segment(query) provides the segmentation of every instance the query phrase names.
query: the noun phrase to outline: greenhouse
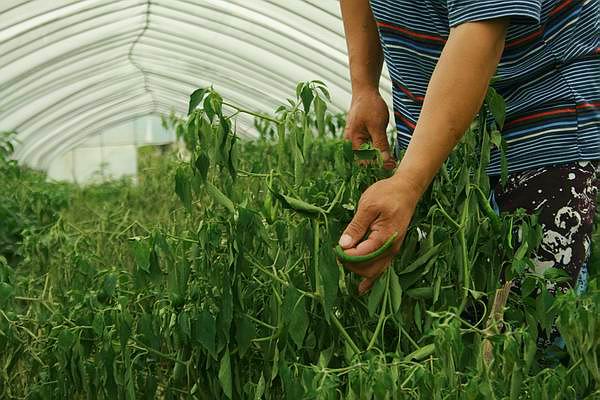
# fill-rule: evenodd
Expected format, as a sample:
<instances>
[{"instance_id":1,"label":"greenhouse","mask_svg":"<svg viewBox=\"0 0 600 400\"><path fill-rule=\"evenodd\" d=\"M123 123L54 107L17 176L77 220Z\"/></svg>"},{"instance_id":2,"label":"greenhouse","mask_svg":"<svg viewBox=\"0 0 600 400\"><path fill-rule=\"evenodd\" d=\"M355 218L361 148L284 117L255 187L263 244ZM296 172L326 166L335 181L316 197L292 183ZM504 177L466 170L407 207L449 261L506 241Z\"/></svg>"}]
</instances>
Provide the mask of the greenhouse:
<instances>
[{"instance_id":1,"label":"greenhouse","mask_svg":"<svg viewBox=\"0 0 600 400\"><path fill-rule=\"evenodd\" d=\"M600 2L596 0L419 1L375 0L3 0L0 4L0 399L600 399L600 219L596 214L600 176Z\"/></svg>"}]
</instances>

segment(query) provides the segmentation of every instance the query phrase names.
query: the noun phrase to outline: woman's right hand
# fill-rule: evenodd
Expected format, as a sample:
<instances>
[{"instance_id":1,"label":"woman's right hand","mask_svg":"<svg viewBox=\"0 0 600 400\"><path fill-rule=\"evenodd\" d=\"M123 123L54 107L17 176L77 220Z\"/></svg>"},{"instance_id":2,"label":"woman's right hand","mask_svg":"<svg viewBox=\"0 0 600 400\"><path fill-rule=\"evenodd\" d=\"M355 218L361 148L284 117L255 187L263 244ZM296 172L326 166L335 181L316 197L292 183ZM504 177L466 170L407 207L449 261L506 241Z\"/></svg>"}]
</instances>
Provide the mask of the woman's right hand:
<instances>
[{"instance_id":1,"label":"woman's right hand","mask_svg":"<svg viewBox=\"0 0 600 400\"><path fill-rule=\"evenodd\" d=\"M359 149L362 144L370 143L381 152L384 163L384 168L389 169L395 168L396 163L391 153L386 131L389 120L389 109L377 89L366 90L353 94L351 105L347 117L347 122L345 132L345 139L352 141L353 149Z\"/></svg>"}]
</instances>

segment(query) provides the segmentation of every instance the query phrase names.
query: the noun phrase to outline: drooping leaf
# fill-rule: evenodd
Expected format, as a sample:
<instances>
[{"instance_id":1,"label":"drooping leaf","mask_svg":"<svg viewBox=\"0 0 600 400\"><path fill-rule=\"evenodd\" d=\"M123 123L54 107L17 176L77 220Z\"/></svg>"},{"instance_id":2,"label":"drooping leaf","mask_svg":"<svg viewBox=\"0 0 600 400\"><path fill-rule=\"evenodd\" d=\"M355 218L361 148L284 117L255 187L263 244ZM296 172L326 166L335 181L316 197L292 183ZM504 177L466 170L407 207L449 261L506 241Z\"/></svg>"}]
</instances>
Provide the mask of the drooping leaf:
<instances>
[{"instance_id":1,"label":"drooping leaf","mask_svg":"<svg viewBox=\"0 0 600 400\"><path fill-rule=\"evenodd\" d=\"M318 96L314 100L315 118L317 126L318 133L320 137L325 136L325 115L327 107L324 101Z\"/></svg>"},{"instance_id":2,"label":"drooping leaf","mask_svg":"<svg viewBox=\"0 0 600 400\"><path fill-rule=\"evenodd\" d=\"M308 325L308 318L306 312L305 299L297 292L298 291L291 286L287 288L282 309L288 324L289 333L295 343L298 347L302 346Z\"/></svg>"},{"instance_id":3,"label":"drooping leaf","mask_svg":"<svg viewBox=\"0 0 600 400\"><path fill-rule=\"evenodd\" d=\"M325 318L329 321L329 315L333 308L337 297L339 280L339 270L333 249L332 243L325 242L320 248L319 267L318 272L320 275L321 289L323 297L323 305L325 313Z\"/></svg>"},{"instance_id":4,"label":"drooping leaf","mask_svg":"<svg viewBox=\"0 0 600 400\"><path fill-rule=\"evenodd\" d=\"M210 165L210 160L208 156L205 152L201 152L196 159L194 163L194 166L196 170L201 178L203 182L206 182L209 169Z\"/></svg>"},{"instance_id":5,"label":"drooping leaf","mask_svg":"<svg viewBox=\"0 0 600 400\"><path fill-rule=\"evenodd\" d=\"M204 97L208 90L207 88L200 88L196 90L190 95L188 114L189 116L197 107L202 101Z\"/></svg>"},{"instance_id":6,"label":"drooping leaf","mask_svg":"<svg viewBox=\"0 0 600 400\"><path fill-rule=\"evenodd\" d=\"M193 336L210 354L215 354L216 323L216 318L207 310L202 310L199 314L192 328Z\"/></svg>"},{"instance_id":7,"label":"drooping leaf","mask_svg":"<svg viewBox=\"0 0 600 400\"><path fill-rule=\"evenodd\" d=\"M265 382L264 375L261 374L259 381L257 385L254 397L254 400L261 400L265 392Z\"/></svg>"},{"instance_id":8,"label":"drooping leaf","mask_svg":"<svg viewBox=\"0 0 600 400\"><path fill-rule=\"evenodd\" d=\"M304 111L309 114L311 104L312 104L314 97L313 91L312 90L309 85L304 85L301 91L300 96L302 100Z\"/></svg>"},{"instance_id":9,"label":"drooping leaf","mask_svg":"<svg viewBox=\"0 0 600 400\"><path fill-rule=\"evenodd\" d=\"M236 338L240 353L240 356L244 356L249 348L252 340L256 337L256 329L253 321L244 315L242 315L237 319L237 323Z\"/></svg>"},{"instance_id":10,"label":"drooping leaf","mask_svg":"<svg viewBox=\"0 0 600 400\"><path fill-rule=\"evenodd\" d=\"M186 172L183 167L179 167L176 171L175 180L175 191L177 195L187 209L191 211L192 199L192 193L190 180Z\"/></svg>"},{"instance_id":11,"label":"drooping leaf","mask_svg":"<svg viewBox=\"0 0 600 400\"><path fill-rule=\"evenodd\" d=\"M399 312L402 300L402 289L399 282L398 276L395 271L390 271L390 295L393 313L395 314Z\"/></svg>"},{"instance_id":12,"label":"drooping leaf","mask_svg":"<svg viewBox=\"0 0 600 400\"><path fill-rule=\"evenodd\" d=\"M373 286L369 295L368 304L368 308L369 314L372 318L374 316L378 306L379 306L383 297L385 290L386 290L385 279L378 279Z\"/></svg>"},{"instance_id":13,"label":"drooping leaf","mask_svg":"<svg viewBox=\"0 0 600 400\"><path fill-rule=\"evenodd\" d=\"M0 306L2 306L8 303L8 301L12 298L14 294L14 290L13 286L9 284L4 282L0 282Z\"/></svg>"},{"instance_id":14,"label":"drooping leaf","mask_svg":"<svg viewBox=\"0 0 600 400\"><path fill-rule=\"evenodd\" d=\"M501 129L504 127L506 112L506 103L504 99L494 88L490 87L488 90L486 97L486 104L488 105L489 109L493 116L499 129Z\"/></svg>"},{"instance_id":15,"label":"drooping leaf","mask_svg":"<svg viewBox=\"0 0 600 400\"><path fill-rule=\"evenodd\" d=\"M223 355L220 362L220 366L218 374L218 378L224 393L229 399L233 399L233 392L232 375L231 366L230 355L228 350L226 350Z\"/></svg>"}]
</instances>

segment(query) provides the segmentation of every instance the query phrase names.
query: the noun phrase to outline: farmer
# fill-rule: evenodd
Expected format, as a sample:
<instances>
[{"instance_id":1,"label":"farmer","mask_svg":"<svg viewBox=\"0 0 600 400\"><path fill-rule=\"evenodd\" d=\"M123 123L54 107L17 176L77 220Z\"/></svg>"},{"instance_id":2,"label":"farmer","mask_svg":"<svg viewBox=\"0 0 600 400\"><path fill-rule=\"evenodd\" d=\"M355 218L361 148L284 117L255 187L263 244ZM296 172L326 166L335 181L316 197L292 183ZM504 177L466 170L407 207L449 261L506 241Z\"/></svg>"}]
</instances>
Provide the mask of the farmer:
<instances>
[{"instance_id":1,"label":"farmer","mask_svg":"<svg viewBox=\"0 0 600 400\"><path fill-rule=\"evenodd\" d=\"M492 177L494 196L500 210L507 211L523 208L530 212L539 211L543 232L543 240L534 260L538 274L551 267L567 271L572 279L571 285L585 286L592 228L596 207L598 163L600 159L600 0L371 0L340 0L349 54L352 96L345 133L356 148L368 141L381 150L388 167L395 164L387 140L388 109L378 90L384 59L393 84L393 104L398 143L406 152L392 178L379 181L364 192L355 215L338 242L348 255L364 255L378 248L396 231L401 234L387 256L367 265L346 265L349 269L365 278L358 288L363 294L387 267L399 249L418 201L481 107L492 77L494 87L507 101L507 115L502 134L507 143L509 179L506 186L499 185L500 155L493 152L488 172Z\"/></svg>"}]
</instances>

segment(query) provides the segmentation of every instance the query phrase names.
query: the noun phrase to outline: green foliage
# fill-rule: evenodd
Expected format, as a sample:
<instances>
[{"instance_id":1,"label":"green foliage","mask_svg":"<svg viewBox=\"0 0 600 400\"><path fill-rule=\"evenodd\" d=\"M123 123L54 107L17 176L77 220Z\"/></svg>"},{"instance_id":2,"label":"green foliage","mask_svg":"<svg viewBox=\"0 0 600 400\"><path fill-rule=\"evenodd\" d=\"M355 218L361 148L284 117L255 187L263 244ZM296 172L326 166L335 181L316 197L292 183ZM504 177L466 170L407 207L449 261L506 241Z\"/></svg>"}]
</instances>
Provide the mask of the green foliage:
<instances>
[{"instance_id":1,"label":"green foliage","mask_svg":"<svg viewBox=\"0 0 600 400\"><path fill-rule=\"evenodd\" d=\"M48 183L44 174L17 166L16 162L10 159L14 149L15 134L11 132L0 132L0 181L1 185L0 196L0 256L12 265L27 256L22 249L25 236L39 235L43 236L58 220L60 210L67 206L69 199L67 187L63 185Z\"/></svg>"},{"instance_id":2,"label":"green foliage","mask_svg":"<svg viewBox=\"0 0 600 400\"><path fill-rule=\"evenodd\" d=\"M341 126L333 132L318 128L332 116L326 110L328 91L319 81L299 84L296 95L272 115L260 119L265 134L255 141L240 141L235 134L233 114L247 111L229 104L211 89L194 92L188 118L166 120L188 146L189 159L183 162L171 154L161 157L142 151L138 184L122 181L84 188L44 183L42 177L15 166L12 173L20 176L24 187L1 195L14 213L26 214L32 207L25 201L43 186L45 198L70 199L49 204L44 211L55 216L32 229L18 229L18 238L5 240L20 256L0 257L0 398L324 399L551 399L593 398L598 395L597 357L600 334L596 321L599 292L595 285L583 298L569 294L553 300L545 290L547 280L564 279L558 274L539 277L529 273L529 258L541 235L535 218L521 213L494 216L483 194L490 190L485 170L492 140L486 122L469 132L434 181L417 210L398 258L367 296L357 297L358 278L340 268L333 249L345 225L351 220L362 190L386 175L376 154L355 151L341 139ZM523 294L511 296L503 331L491 333L485 324L502 272L525 279ZM570 358L549 369L535 347L536 335L550 325L555 314L566 336ZM493 342L494 361L488 366L481 355L484 338ZM521 227L522 241L513 236L514 228Z\"/></svg>"}]
</instances>

